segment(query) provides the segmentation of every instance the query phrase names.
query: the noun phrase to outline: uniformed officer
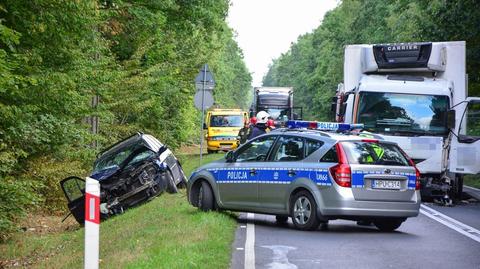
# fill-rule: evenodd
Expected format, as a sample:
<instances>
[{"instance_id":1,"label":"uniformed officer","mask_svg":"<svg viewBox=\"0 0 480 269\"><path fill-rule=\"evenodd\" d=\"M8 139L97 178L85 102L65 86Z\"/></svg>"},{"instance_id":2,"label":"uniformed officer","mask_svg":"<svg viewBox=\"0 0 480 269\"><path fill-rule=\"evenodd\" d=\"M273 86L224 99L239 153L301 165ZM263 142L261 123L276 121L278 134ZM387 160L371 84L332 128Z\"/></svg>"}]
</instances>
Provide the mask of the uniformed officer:
<instances>
[{"instance_id":1,"label":"uniformed officer","mask_svg":"<svg viewBox=\"0 0 480 269\"><path fill-rule=\"evenodd\" d=\"M243 128L240 129L238 134L239 144L242 144L246 142L247 141L252 129L251 128L248 120L245 120Z\"/></svg>"},{"instance_id":2,"label":"uniformed officer","mask_svg":"<svg viewBox=\"0 0 480 269\"><path fill-rule=\"evenodd\" d=\"M259 111L261 112L258 112L256 117L257 121L250 134L248 139L252 139L262 134L265 134L266 132L267 127L267 123L269 116L269 114L268 113L264 111Z\"/></svg>"}]
</instances>

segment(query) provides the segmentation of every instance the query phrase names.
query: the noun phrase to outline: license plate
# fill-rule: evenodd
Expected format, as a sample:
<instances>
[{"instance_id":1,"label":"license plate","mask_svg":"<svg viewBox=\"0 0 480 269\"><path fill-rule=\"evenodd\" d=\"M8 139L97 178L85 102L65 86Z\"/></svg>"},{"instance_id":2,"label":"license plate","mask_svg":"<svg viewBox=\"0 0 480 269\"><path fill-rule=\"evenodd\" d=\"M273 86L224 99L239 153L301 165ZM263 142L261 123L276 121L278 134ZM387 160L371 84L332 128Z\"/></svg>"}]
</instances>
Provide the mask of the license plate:
<instances>
[{"instance_id":1,"label":"license plate","mask_svg":"<svg viewBox=\"0 0 480 269\"><path fill-rule=\"evenodd\" d=\"M372 188L375 189L387 189L398 190L401 188L400 183L400 181L390 180L373 180L372 183Z\"/></svg>"}]
</instances>

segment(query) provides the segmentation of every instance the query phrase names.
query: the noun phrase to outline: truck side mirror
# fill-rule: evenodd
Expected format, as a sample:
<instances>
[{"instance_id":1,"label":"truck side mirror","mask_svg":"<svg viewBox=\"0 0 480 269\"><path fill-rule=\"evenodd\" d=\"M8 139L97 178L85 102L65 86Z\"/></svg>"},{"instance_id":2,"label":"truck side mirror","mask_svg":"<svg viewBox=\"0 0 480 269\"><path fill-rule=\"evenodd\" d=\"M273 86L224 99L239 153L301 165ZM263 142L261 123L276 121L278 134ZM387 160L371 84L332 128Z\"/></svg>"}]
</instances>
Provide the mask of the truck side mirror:
<instances>
[{"instance_id":1,"label":"truck side mirror","mask_svg":"<svg viewBox=\"0 0 480 269\"><path fill-rule=\"evenodd\" d=\"M234 152L232 151L228 151L225 155L226 162L233 162L235 161Z\"/></svg>"},{"instance_id":2,"label":"truck side mirror","mask_svg":"<svg viewBox=\"0 0 480 269\"><path fill-rule=\"evenodd\" d=\"M207 126L205 122L203 125L203 129L206 130L207 128Z\"/></svg>"},{"instance_id":3,"label":"truck side mirror","mask_svg":"<svg viewBox=\"0 0 480 269\"><path fill-rule=\"evenodd\" d=\"M456 128L455 127L455 123L456 111L452 109L453 110L448 110L447 115L447 128L452 129Z\"/></svg>"}]
</instances>

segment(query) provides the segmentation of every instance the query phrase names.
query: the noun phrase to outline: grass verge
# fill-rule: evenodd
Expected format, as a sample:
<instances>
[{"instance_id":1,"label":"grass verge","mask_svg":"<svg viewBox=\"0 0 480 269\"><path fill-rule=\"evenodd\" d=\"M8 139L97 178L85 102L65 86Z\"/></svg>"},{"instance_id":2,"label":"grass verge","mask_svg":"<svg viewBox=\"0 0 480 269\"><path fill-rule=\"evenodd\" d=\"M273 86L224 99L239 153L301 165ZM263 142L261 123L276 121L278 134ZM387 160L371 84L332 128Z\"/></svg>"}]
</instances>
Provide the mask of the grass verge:
<instances>
[{"instance_id":1,"label":"grass verge","mask_svg":"<svg viewBox=\"0 0 480 269\"><path fill-rule=\"evenodd\" d=\"M172 195L165 193L145 205L130 210L123 214L110 219L101 224L100 237L100 267L105 268L227 268L230 262L231 250L236 224L235 218L228 214L215 212L204 213L199 211L188 204L185 189L178 194ZM73 231L66 231L41 235L24 232L16 234L13 238L4 244L0 245L0 259L5 266L16 265L24 267L45 268L80 268L83 264L84 228L79 228ZM180 155L185 172L188 176L198 165L198 158L194 155ZM204 163L221 158L221 154L204 156Z\"/></svg>"}]
</instances>

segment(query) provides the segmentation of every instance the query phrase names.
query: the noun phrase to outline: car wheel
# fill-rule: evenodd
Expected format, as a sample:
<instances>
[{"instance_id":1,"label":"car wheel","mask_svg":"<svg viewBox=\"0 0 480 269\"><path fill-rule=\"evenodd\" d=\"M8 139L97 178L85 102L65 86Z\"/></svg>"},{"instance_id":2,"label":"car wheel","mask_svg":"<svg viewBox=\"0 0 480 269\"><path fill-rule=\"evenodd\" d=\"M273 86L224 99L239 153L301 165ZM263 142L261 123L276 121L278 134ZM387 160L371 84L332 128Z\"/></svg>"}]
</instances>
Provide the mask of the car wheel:
<instances>
[{"instance_id":1,"label":"car wheel","mask_svg":"<svg viewBox=\"0 0 480 269\"><path fill-rule=\"evenodd\" d=\"M279 224L283 224L287 223L288 219L288 216L281 215L277 215L276 218L276 222Z\"/></svg>"},{"instance_id":2,"label":"car wheel","mask_svg":"<svg viewBox=\"0 0 480 269\"><path fill-rule=\"evenodd\" d=\"M308 191L300 191L293 196L291 200L290 207L292 221L294 225L297 229L304 230L311 230L315 229L319 226L320 222L317 213L317 206L313 197Z\"/></svg>"},{"instance_id":3,"label":"car wheel","mask_svg":"<svg viewBox=\"0 0 480 269\"><path fill-rule=\"evenodd\" d=\"M165 176L167 185L167 189L166 189L168 193L177 193L178 191L177 187L175 183L174 178L170 170L168 170L165 172Z\"/></svg>"},{"instance_id":4,"label":"car wheel","mask_svg":"<svg viewBox=\"0 0 480 269\"><path fill-rule=\"evenodd\" d=\"M186 188L187 184L187 181L185 177L181 177L181 180L179 184L178 182L177 188L184 189L182 188Z\"/></svg>"},{"instance_id":5,"label":"car wheel","mask_svg":"<svg viewBox=\"0 0 480 269\"><path fill-rule=\"evenodd\" d=\"M179 184L178 182L177 188L186 188L187 186L187 179L181 166L179 162L178 164L179 166L180 175L181 179Z\"/></svg>"},{"instance_id":6,"label":"car wheel","mask_svg":"<svg viewBox=\"0 0 480 269\"><path fill-rule=\"evenodd\" d=\"M385 232L391 232L395 230L400 227L404 220L405 219L383 219L381 220L376 220L375 219L374 224L380 231Z\"/></svg>"},{"instance_id":7,"label":"car wheel","mask_svg":"<svg viewBox=\"0 0 480 269\"><path fill-rule=\"evenodd\" d=\"M203 181L202 180L198 194L198 208L202 210L203 211L209 211L214 209L214 199L213 192L210 186L207 182Z\"/></svg>"}]
</instances>

